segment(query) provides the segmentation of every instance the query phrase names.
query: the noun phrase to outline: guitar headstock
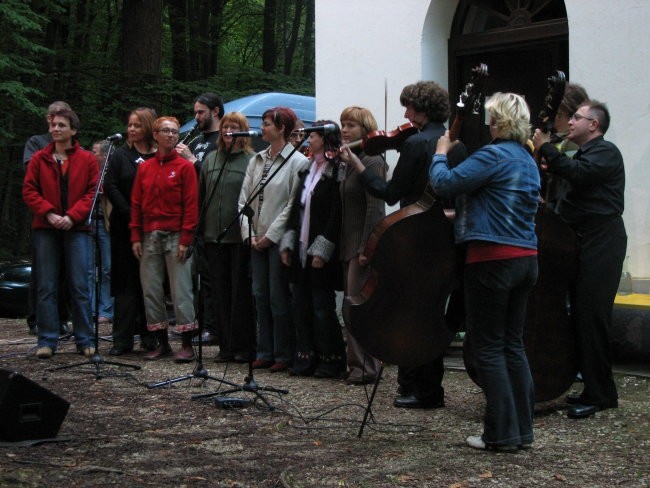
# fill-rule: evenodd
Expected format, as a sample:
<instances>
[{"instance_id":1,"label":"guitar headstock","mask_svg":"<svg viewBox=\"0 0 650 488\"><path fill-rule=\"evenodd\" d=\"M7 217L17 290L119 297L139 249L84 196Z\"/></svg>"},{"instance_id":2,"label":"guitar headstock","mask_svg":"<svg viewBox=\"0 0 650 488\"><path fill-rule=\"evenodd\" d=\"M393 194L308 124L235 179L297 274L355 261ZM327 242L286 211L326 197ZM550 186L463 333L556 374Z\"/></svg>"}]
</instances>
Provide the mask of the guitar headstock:
<instances>
[{"instance_id":1,"label":"guitar headstock","mask_svg":"<svg viewBox=\"0 0 650 488\"><path fill-rule=\"evenodd\" d=\"M472 73L470 81L465 85L465 89L460 95L457 105L455 117L449 131L450 140L454 141L459 137L463 120L465 115L466 107L470 106L473 114L478 114L481 106L481 94L485 78L488 76L488 66L482 63L472 69Z\"/></svg>"},{"instance_id":2,"label":"guitar headstock","mask_svg":"<svg viewBox=\"0 0 650 488\"><path fill-rule=\"evenodd\" d=\"M547 133L553 126L554 120L564 95L567 80L564 71L556 70L547 80L547 91L543 107L538 116L537 127Z\"/></svg>"},{"instance_id":3,"label":"guitar headstock","mask_svg":"<svg viewBox=\"0 0 650 488\"><path fill-rule=\"evenodd\" d=\"M483 87L485 78L488 76L488 65L481 63L473 68L470 81L465 86L464 91L460 94L457 106L458 111L465 112L467 106L471 107L472 113L477 114L479 113L481 100L481 94Z\"/></svg>"}]
</instances>

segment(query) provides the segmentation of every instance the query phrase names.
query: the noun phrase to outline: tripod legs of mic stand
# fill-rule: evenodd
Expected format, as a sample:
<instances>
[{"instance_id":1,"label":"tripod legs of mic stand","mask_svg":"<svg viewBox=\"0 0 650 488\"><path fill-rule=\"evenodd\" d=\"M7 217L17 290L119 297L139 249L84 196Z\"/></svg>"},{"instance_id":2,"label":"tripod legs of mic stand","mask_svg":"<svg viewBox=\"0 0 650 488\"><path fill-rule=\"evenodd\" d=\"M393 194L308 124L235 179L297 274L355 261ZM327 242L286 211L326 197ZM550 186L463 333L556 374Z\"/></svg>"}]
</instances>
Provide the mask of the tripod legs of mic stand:
<instances>
[{"instance_id":1,"label":"tripod legs of mic stand","mask_svg":"<svg viewBox=\"0 0 650 488\"><path fill-rule=\"evenodd\" d=\"M199 362L194 370L190 373L186 375L154 383L150 383L146 385L148 389L155 389L171 385L177 383L194 379L211 380L215 381L222 382L223 380L209 375L207 371L201 362Z\"/></svg>"},{"instance_id":2,"label":"tripod legs of mic stand","mask_svg":"<svg viewBox=\"0 0 650 488\"><path fill-rule=\"evenodd\" d=\"M95 378L100 379L104 377L100 370L101 365L110 365L130 368L136 370L142 369L139 365L135 365L113 361L104 360L98 352L96 352L85 361L82 361L68 365L65 365L47 369L48 372L69 369L85 365L90 364L95 366Z\"/></svg>"},{"instance_id":3,"label":"tripod legs of mic stand","mask_svg":"<svg viewBox=\"0 0 650 488\"><path fill-rule=\"evenodd\" d=\"M381 380L384 366L383 367L383 363L380 368L376 379L374 383L373 387L364 415L363 420L358 433L358 438L361 438L364 429L367 422L368 418L371 414L372 410L371 409L376 393L380 380Z\"/></svg>"},{"instance_id":4,"label":"tripod legs of mic stand","mask_svg":"<svg viewBox=\"0 0 650 488\"><path fill-rule=\"evenodd\" d=\"M259 387L254 378L252 366L252 360L248 362L249 372L245 379L245 383L241 385L221 379L219 381L232 387L230 390L218 391L209 393L193 395L191 399L198 399L207 398L220 395L225 395L236 392L251 392L265 404L271 411L275 409L261 392L262 391L284 394L289 394L288 390L273 388L275 387Z\"/></svg>"},{"instance_id":5,"label":"tripod legs of mic stand","mask_svg":"<svg viewBox=\"0 0 650 488\"><path fill-rule=\"evenodd\" d=\"M94 326L95 328L94 347L95 351L87 360L74 363L46 369L47 372L57 371L69 369L85 365L94 365L95 369L95 378L100 380L103 376L100 370L101 365L109 365L130 368L136 370L142 369L139 365L135 365L114 361L110 361L104 360L102 356L99 353L98 344L99 346L99 327L98 320L96 317ZM74 333L70 333L68 337L71 335Z\"/></svg>"}]
</instances>

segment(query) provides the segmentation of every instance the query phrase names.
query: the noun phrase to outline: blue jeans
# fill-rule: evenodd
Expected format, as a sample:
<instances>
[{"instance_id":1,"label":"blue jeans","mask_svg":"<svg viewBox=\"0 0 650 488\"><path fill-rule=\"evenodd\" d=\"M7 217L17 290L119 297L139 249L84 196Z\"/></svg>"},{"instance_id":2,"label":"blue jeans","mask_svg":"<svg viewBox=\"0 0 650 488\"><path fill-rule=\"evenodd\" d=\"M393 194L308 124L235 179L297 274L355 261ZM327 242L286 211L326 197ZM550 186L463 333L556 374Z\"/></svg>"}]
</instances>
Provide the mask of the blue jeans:
<instances>
[{"instance_id":1,"label":"blue jeans","mask_svg":"<svg viewBox=\"0 0 650 488\"><path fill-rule=\"evenodd\" d=\"M56 230L52 229L39 229L34 231L34 249L36 260L37 292L37 319L39 326L38 346L56 349L59 333L58 294L63 293L59 288L59 276L62 257L65 263L65 276L70 295L72 319L76 343L79 348L91 346L92 326L90 300L90 292L88 286L89 238L86 232Z\"/></svg>"},{"instance_id":2,"label":"blue jeans","mask_svg":"<svg viewBox=\"0 0 650 488\"><path fill-rule=\"evenodd\" d=\"M279 245L274 245L262 251L253 250L251 254L253 296L255 300L258 324L257 341L257 359L288 364L292 361L293 355L294 333L290 319L288 285L286 277L288 269L281 264L279 253Z\"/></svg>"},{"instance_id":3,"label":"blue jeans","mask_svg":"<svg viewBox=\"0 0 650 488\"><path fill-rule=\"evenodd\" d=\"M89 237L89 244L90 248L89 259L89 284L91 296L90 300L92 312L94 316L103 317L113 320L113 300L111 296L111 287L110 283L111 263L110 236L103 223L103 218L95 228L96 221L92 220L92 228ZM99 246L101 269L98 277L99 281L99 300L98 307L99 313L97 313L95 292L96 288L95 277L95 231L96 227Z\"/></svg>"},{"instance_id":4,"label":"blue jeans","mask_svg":"<svg viewBox=\"0 0 650 488\"><path fill-rule=\"evenodd\" d=\"M533 429L534 395L532 378L524 349L523 334L528 296L537 279L537 256L466 264L464 273L465 301L467 316L466 328L475 352L479 382L486 398L483 439L487 444L500 445L517 445L533 443L534 437Z\"/></svg>"}]
</instances>

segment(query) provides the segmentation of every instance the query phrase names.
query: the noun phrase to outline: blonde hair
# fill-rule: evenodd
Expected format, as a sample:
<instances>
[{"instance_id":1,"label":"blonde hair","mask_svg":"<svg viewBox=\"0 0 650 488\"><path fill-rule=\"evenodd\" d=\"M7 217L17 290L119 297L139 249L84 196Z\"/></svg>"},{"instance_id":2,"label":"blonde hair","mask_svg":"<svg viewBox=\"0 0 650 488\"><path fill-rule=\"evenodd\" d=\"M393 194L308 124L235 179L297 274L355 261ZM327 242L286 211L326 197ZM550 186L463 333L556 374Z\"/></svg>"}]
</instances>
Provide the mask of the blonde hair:
<instances>
[{"instance_id":1,"label":"blonde hair","mask_svg":"<svg viewBox=\"0 0 650 488\"><path fill-rule=\"evenodd\" d=\"M522 96L512 93L507 93L495 92L485 104L485 110L490 114L490 123L496 134L500 138L517 141L522 144L526 143L530 136L531 127L530 122L530 112L526 102Z\"/></svg>"},{"instance_id":2,"label":"blonde hair","mask_svg":"<svg viewBox=\"0 0 650 488\"><path fill-rule=\"evenodd\" d=\"M362 130L362 136L365 137L369 133L378 129L377 123L371 112L366 108L355 106L350 106L343 110L340 116L341 124L345 120L350 120L355 122L361 126Z\"/></svg>"},{"instance_id":3,"label":"blonde hair","mask_svg":"<svg viewBox=\"0 0 650 488\"><path fill-rule=\"evenodd\" d=\"M240 127L239 131L244 132L249 130L248 120L244 114L237 112L229 112L220 119L220 127L223 127L224 123L232 122L236 124ZM254 152L252 148L250 137L240 137L235 139L235 143L232 148L241 148L246 153L250 153ZM217 145L219 149L225 149L225 143L223 140L223 131L220 129Z\"/></svg>"}]
</instances>

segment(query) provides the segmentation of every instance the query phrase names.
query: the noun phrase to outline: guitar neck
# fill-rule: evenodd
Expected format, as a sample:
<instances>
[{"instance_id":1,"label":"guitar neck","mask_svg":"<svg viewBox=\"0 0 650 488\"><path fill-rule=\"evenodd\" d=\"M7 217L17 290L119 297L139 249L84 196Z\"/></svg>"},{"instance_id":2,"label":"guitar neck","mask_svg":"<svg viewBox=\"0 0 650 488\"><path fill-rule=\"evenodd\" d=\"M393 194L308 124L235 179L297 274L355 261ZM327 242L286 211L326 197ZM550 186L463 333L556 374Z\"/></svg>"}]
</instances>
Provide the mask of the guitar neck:
<instances>
[{"instance_id":1,"label":"guitar neck","mask_svg":"<svg viewBox=\"0 0 650 488\"><path fill-rule=\"evenodd\" d=\"M457 113L451 126L449 130L449 137L452 142L458 140L460 133L464 120L464 114Z\"/></svg>"}]
</instances>

